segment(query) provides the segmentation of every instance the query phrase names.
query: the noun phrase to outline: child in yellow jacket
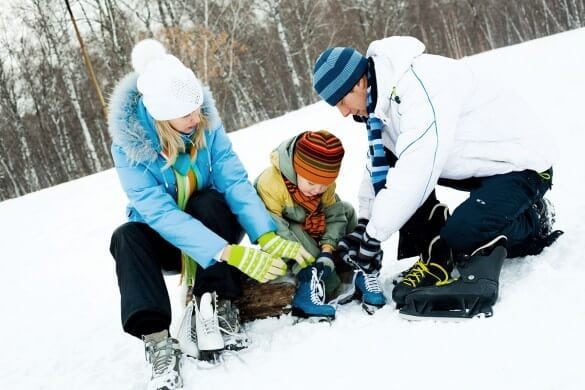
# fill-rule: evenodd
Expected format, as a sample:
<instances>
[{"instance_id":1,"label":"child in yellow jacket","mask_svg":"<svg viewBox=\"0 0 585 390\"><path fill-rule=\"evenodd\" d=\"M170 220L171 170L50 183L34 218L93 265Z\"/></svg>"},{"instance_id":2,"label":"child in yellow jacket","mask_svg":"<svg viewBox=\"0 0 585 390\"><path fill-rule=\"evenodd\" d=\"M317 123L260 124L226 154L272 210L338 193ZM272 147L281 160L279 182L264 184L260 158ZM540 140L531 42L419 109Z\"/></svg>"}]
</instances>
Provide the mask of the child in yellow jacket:
<instances>
[{"instance_id":1,"label":"child in yellow jacket","mask_svg":"<svg viewBox=\"0 0 585 390\"><path fill-rule=\"evenodd\" d=\"M302 317L321 317L334 318L336 309L330 305L324 304L325 294L322 281L326 281L328 294L340 283L335 271L334 252L339 240L345 235L352 231L356 224L355 210L351 204L341 201L335 192L335 184L344 154L344 149L340 140L334 135L324 130L311 132L304 132L281 143L271 154L271 166L263 171L255 182L255 188L277 224L277 234L281 237L301 243L305 249L317 259L316 263L297 272L298 286L293 302L293 314Z\"/></svg>"}]
</instances>

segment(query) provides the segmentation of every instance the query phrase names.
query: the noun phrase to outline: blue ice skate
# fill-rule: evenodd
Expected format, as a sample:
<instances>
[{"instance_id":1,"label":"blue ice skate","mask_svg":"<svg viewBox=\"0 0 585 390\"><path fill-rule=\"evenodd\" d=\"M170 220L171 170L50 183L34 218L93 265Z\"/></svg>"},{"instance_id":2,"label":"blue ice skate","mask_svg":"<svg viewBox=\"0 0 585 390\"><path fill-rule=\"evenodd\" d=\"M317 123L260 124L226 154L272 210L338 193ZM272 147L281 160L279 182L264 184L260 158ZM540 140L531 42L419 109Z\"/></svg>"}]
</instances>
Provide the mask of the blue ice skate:
<instances>
[{"instance_id":1,"label":"blue ice skate","mask_svg":"<svg viewBox=\"0 0 585 390\"><path fill-rule=\"evenodd\" d=\"M382 307L386 304L386 298L384 295L378 279L378 272L367 273L361 269L354 271L356 272L355 279L355 286L356 290L354 295L357 299L361 298L363 309L369 314L373 314L378 309Z\"/></svg>"},{"instance_id":2,"label":"blue ice skate","mask_svg":"<svg viewBox=\"0 0 585 390\"><path fill-rule=\"evenodd\" d=\"M334 306L330 305L324 303L325 298L323 281L328 275L330 271L328 267L325 267L320 263L307 267L301 270L297 276L299 284L292 302L292 315L303 318L321 318L327 320L334 319L336 310Z\"/></svg>"}]
</instances>

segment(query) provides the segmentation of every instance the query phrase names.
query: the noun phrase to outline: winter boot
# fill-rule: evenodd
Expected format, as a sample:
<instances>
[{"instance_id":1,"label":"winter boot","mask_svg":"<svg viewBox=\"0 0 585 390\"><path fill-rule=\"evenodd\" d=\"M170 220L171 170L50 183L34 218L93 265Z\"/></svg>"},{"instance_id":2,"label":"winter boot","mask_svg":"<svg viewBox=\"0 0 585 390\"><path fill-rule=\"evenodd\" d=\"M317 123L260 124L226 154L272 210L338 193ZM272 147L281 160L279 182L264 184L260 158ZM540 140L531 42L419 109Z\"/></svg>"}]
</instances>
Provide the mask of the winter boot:
<instances>
[{"instance_id":1,"label":"winter boot","mask_svg":"<svg viewBox=\"0 0 585 390\"><path fill-rule=\"evenodd\" d=\"M194 299L195 324L197 340L197 344L199 351L199 358L212 363L216 363L220 361L220 353L225 347L224 341L219 328L217 309L217 300L215 292L211 293L205 292L200 299Z\"/></svg>"},{"instance_id":2,"label":"winter boot","mask_svg":"<svg viewBox=\"0 0 585 390\"><path fill-rule=\"evenodd\" d=\"M556 216L553 204L547 198L540 198L535 201L532 207L538 217L538 231L536 236L527 238L522 242L508 248L508 257L512 258L517 257L521 257L540 254L545 248L553 244L564 232L561 230L553 230L553 226L556 220Z\"/></svg>"},{"instance_id":3,"label":"winter boot","mask_svg":"<svg viewBox=\"0 0 585 390\"><path fill-rule=\"evenodd\" d=\"M223 299L218 299L217 309L218 323L225 345L225 349L235 351L247 348L249 344L249 340L240 322L240 318L239 311L235 304L231 300Z\"/></svg>"},{"instance_id":4,"label":"winter boot","mask_svg":"<svg viewBox=\"0 0 585 390\"><path fill-rule=\"evenodd\" d=\"M181 351L177 340L170 337L167 330L143 336L143 340L145 345L145 354L147 361L152 365L152 375L148 387L149 390L164 390L181 389L183 384L180 372L180 365Z\"/></svg>"},{"instance_id":5,"label":"winter boot","mask_svg":"<svg viewBox=\"0 0 585 390\"><path fill-rule=\"evenodd\" d=\"M331 271L329 267L324 266L320 263L316 263L315 265L304 268L297 274L298 284L296 292L292 302L292 315L303 318L311 318L334 319L336 310L334 306L330 305L324 303L325 297L323 279L326 279Z\"/></svg>"},{"instance_id":6,"label":"winter boot","mask_svg":"<svg viewBox=\"0 0 585 390\"><path fill-rule=\"evenodd\" d=\"M424 253L418 261L409 269L400 282L396 284L392 292L392 298L395 302L398 309L404 305L406 296L414 289L419 287L434 286L441 286L449 283L450 279L450 274L453 268L453 264L451 251L446 242L437 235L430 243L427 253Z\"/></svg>"},{"instance_id":7,"label":"winter boot","mask_svg":"<svg viewBox=\"0 0 585 390\"><path fill-rule=\"evenodd\" d=\"M386 299L384 295L378 279L379 271L375 271L371 273L367 273L363 270L360 269L355 271L355 294L354 296L362 301L362 307L368 314L372 314L377 310L386 304Z\"/></svg>"},{"instance_id":8,"label":"winter boot","mask_svg":"<svg viewBox=\"0 0 585 390\"><path fill-rule=\"evenodd\" d=\"M538 214L539 218L539 237L545 237L551 234L553 230L553 226L556 221L556 215L554 207L551 201L546 198L538 198L532 206Z\"/></svg>"},{"instance_id":9,"label":"winter boot","mask_svg":"<svg viewBox=\"0 0 585 390\"><path fill-rule=\"evenodd\" d=\"M471 256L464 260L458 266L460 277L454 282L441 286L421 287L413 290L405 299L405 304L400 310L401 316L410 319L421 319L419 317L460 318L471 318L481 316L489 317L493 315L492 307L498 298L499 280L500 271L507 252L505 247L507 239L503 235L497 237L485 245L473 252Z\"/></svg>"}]
</instances>

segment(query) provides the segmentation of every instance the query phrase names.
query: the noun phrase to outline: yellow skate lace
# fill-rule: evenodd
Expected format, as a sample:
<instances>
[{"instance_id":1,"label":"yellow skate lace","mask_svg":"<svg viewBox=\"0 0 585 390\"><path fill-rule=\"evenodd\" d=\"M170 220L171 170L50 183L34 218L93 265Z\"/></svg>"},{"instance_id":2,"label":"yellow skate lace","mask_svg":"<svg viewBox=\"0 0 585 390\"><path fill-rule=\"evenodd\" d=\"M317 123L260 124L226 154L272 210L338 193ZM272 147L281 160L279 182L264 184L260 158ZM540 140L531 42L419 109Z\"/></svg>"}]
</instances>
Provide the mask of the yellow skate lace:
<instances>
[{"instance_id":1,"label":"yellow skate lace","mask_svg":"<svg viewBox=\"0 0 585 390\"><path fill-rule=\"evenodd\" d=\"M418 260L411 268L407 275L406 275L402 281L402 283L414 288L418 286L422 280L427 274L431 276L437 280L435 283L436 286L441 286L449 283L449 273L445 268L440 265L436 263L430 263L435 267L439 269L444 276L443 278L436 274L430 271L428 267L422 260Z\"/></svg>"}]
</instances>

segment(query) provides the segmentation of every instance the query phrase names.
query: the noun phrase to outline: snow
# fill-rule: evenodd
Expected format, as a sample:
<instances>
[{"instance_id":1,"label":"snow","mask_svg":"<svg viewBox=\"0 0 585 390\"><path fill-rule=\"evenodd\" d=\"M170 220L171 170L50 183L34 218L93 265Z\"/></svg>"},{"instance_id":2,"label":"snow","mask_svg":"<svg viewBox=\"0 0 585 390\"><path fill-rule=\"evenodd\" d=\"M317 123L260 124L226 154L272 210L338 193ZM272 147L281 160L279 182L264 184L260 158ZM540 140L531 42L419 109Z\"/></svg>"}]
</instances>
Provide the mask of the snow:
<instances>
[{"instance_id":1,"label":"snow","mask_svg":"<svg viewBox=\"0 0 585 390\"><path fill-rule=\"evenodd\" d=\"M585 250L584 198L585 178L583 151L585 120L581 113L585 63L585 28L474 56L472 60L488 71L495 71L539 110L562 154L555 168L555 184L549 196L557 208L557 226L567 233L541 255L507 261L502 269L500 296L493 318L459 323L403 321L391 304L370 317L354 303L340 308L333 324L293 324L291 317L256 321L247 328L254 344L237 356L229 356L223 366L204 370L189 360L183 366L185 389L280 389L325 388L492 389L585 389L582 358L585 347L585 297L583 257ZM108 250L110 235L124 220L125 198L113 169L0 204L0 307L1 319L0 389L145 389L149 374L141 342L122 333L119 316L119 296L113 261ZM340 196L357 206L357 190L365 157L366 137L362 126L340 116L334 109L319 103L229 135L253 179L268 163L268 152L285 138L304 130L325 128L333 131L345 142L346 154L339 183ZM396 237L384 244L386 257L381 278L389 297L392 275L409 266L414 259L398 262L394 260ZM173 299L174 330L180 321L183 292L176 276L166 279ZM453 208L464 198L465 194L441 189L438 196Z\"/></svg>"}]
</instances>

